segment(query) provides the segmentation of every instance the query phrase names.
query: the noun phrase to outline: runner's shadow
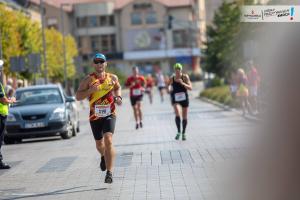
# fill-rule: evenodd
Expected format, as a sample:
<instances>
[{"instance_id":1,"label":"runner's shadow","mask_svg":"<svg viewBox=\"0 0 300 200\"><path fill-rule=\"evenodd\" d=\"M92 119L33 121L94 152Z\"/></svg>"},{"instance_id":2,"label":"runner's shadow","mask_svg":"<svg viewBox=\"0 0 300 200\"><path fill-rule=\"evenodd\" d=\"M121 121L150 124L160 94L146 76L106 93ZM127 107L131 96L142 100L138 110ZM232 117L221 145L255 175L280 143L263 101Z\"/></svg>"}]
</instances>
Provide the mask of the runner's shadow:
<instances>
[{"instance_id":1,"label":"runner's shadow","mask_svg":"<svg viewBox=\"0 0 300 200\"><path fill-rule=\"evenodd\" d=\"M78 193L82 192L97 191L105 190L108 188L104 188L88 189L79 189L80 188L87 187L85 186L78 186L80 187L75 187L66 189L58 190L50 192L34 194L18 196L16 197L10 197L2 199L4 200L12 200L21 199L37 197L49 196L53 196L67 194ZM75 190L73 189L77 189L78 190ZM69 191L72 190L73 190L75 191Z\"/></svg>"}]
</instances>

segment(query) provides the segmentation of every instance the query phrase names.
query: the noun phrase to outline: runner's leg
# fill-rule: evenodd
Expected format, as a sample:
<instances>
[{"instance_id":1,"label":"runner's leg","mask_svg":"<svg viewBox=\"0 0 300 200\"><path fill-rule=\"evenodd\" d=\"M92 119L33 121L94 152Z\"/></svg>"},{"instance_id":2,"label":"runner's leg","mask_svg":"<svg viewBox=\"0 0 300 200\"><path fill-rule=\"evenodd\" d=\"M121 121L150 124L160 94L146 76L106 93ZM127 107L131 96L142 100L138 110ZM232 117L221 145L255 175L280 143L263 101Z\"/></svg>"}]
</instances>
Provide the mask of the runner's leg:
<instances>
[{"instance_id":1,"label":"runner's leg","mask_svg":"<svg viewBox=\"0 0 300 200\"><path fill-rule=\"evenodd\" d=\"M182 110L183 119L182 122L183 131L182 132L183 136L183 140L187 140L186 139L185 133L187 124L187 119L188 107L183 107Z\"/></svg>"},{"instance_id":2,"label":"runner's leg","mask_svg":"<svg viewBox=\"0 0 300 200\"><path fill-rule=\"evenodd\" d=\"M138 117L140 124L141 129L142 127L142 114L141 105L141 101L138 101L136 105L137 107L138 113Z\"/></svg>"},{"instance_id":3,"label":"runner's leg","mask_svg":"<svg viewBox=\"0 0 300 200\"><path fill-rule=\"evenodd\" d=\"M175 114L175 121L177 129L177 134L175 138L177 140L179 139L181 131L181 121L180 116L179 105L177 104L173 104L173 106Z\"/></svg>"},{"instance_id":4,"label":"runner's leg","mask_svg":"<svg viewBox=\"0 0 300 200\"><path fill-rule=\"evenodd\" d=\"M109 132L104 134L105 151L105 157L107 169L108 171L112 172L113 168L113 164L115 156L115 151L113 146L112 139L113 134Z\"/></svg>"}]
</instances>

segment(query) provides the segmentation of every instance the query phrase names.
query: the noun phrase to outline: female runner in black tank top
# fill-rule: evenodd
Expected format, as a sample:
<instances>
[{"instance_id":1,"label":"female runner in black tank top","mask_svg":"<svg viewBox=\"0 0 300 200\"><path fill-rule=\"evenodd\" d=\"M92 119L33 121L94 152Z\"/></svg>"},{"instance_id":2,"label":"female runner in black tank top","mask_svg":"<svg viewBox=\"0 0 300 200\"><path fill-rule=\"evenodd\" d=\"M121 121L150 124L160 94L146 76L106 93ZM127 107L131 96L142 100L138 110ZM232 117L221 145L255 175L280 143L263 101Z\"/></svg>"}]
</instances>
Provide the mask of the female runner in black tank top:
<instances>
[{"instance_id":1,"label":"female runner in black tank top","mask_svg":"<svg viewBox=\"0 0 300 200\"><path fill-rule=\"evenodd\" d=\"M176 63L174 66L175 75L171 76L168 87L169 86L173 86L170 92L171 94L171 101L176 115L175 120L177 128L177 133L175 139L177 140L180 138L181 132L182 134L182 140L186 140L185 129L186 131L187 121L187 115L189 103L188 95L187 90L192 90L192 85L191 83L188 75L182 73L182 66L180 63ZM181 125L180 106L182 109L182 132L181 131ZM169 87L167 88L170 89Z\"/></svg>"}]
</instances>

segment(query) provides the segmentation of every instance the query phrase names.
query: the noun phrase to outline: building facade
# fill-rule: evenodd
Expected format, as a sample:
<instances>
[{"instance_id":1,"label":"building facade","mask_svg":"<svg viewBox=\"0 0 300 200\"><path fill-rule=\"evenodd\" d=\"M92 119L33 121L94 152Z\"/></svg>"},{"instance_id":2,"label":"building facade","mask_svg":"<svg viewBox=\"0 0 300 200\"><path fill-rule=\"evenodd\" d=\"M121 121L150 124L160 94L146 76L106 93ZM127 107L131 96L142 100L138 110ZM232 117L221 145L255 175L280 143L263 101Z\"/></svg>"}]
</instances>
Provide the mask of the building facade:
<instances>
[{"instance_id":1,"label":"building facade","mask_svg":"<svg viewBox=\"0 0 300 200\"><path fill-rule=\"evenodd\" d=\"M83 62L87 69L90 65L91 57L95 52L101 52L107 55L111 65L126 73L130 73L132 66L139 66L142 73L154 73L158 68L167 73L171 73L172 69L172 65L176 62L180 62L184 64L187 71L192 71L196 73L200 73L200 60L201 54L200 47L204 36L200 28L203 24L200 23L202 19L199 8L201 4L197 1L186 0L176 1L157 0L153 1L145 0L119 0L115 1L102 1L78 4L74 4L73 10L73 14L75 22L74 34L77 39L80 54Z\"/></svg>"}]
</instances>

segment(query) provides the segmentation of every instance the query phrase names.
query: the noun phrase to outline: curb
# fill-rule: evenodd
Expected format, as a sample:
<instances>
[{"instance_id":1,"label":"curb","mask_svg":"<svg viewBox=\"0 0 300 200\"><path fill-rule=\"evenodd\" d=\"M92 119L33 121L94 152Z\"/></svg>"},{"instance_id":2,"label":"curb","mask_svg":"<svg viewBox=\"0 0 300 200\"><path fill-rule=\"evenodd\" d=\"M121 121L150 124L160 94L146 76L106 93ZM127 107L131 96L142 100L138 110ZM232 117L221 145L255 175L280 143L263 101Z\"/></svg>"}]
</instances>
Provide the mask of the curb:
<instances>
[{"instance_id":1,"label":"curb","mask_svg":"<svg viewBox=\"0 0 300 200\"><path fill-rule=\"evenodd\" d=\"M237 109L221 103L207 98L205 97L199 97L197 98L207 103L213 104L214 105L226 111L230 111L235 113L246 119L250 121L256 122L260 122L261 120L260 118L252 116L248 114L244 115L245 116L241 115L241 111Z\"/></svg>"}]
</instances>

